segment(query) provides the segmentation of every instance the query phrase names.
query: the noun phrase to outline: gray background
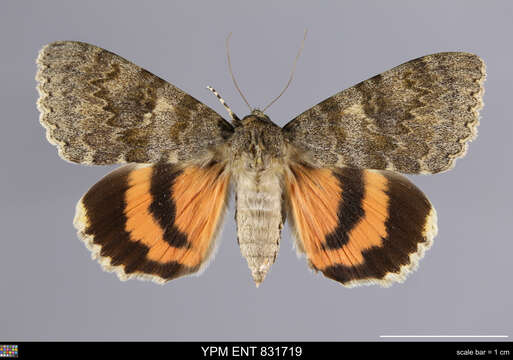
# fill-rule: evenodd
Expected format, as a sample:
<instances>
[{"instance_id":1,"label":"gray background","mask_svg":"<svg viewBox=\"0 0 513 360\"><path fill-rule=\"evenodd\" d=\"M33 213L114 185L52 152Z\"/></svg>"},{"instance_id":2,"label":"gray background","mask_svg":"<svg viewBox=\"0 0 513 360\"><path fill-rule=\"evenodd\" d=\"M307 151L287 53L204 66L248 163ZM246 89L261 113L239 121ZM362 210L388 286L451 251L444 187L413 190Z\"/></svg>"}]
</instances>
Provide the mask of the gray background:
<instances>
[{"instance_id":1,"label":"gray background","mask_svg":"<svg viewBox=\"0 0 513 360\"><path fill-rule=\"evenodd\" d=\"M513 2L507 1L338 1L132 1L2 1L0 8L0 107L2 116L1 147L0 340L377 340L383 334L513 335L511 257L513 252L512 225L511 157L513 133L511 111L513 88L513 51L511 45L513 25ZM42 45L57 40L82 40L113 51L180 87L225 116L224 109L204 87L212 84L241 117L248 111L236 92L227 71L224 40L232 30L232 62L240 84L253 106L264 105L277 95L285 83L306 26L310 32L291 88L267 113L280 125L336 92L408 60L434 52L459 50L478 53L487 63L488 79L478 138L452 171L434 176L410 177L429 197L439 213L439 236L418 269L406 282L387 289L372 287L349 289L308 270L304 259L297 259L288 227L284 232L279 257L263 285L256 290L236 242L232 200L216 258L201 276L182 278L162 286L138 281L120 282L115 275L103 272L76 236L72 223L76 202L85 191L114 167L87 167L65 163L46 140L43 128L38 123L34 74L36 53Z\"/></svg>"}]
</instances>

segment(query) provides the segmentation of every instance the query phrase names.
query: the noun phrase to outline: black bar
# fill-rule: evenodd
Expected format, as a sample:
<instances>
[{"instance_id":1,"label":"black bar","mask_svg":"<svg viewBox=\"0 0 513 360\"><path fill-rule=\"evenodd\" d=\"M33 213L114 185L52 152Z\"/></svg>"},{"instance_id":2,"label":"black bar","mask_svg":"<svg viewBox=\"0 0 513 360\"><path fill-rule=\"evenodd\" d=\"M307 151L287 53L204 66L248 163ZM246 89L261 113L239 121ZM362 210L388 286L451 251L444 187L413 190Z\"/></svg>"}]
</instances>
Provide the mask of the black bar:
<instances>
[{"instance_id":1,"label":"black bar","mask_svg":"<svg viewBox=\"0 0 513 360\"><path fill-rule=\"evenodd\" d=\"M45 359L74 358L78 356L88 359L108 358L112 359L127 358L157 359L315 359L394 358L417 358L424 357L442 359L483 359L487 358L502 359L508 359L513 357L513 342L415 342L393 341L369 342L27 342L5 341L0 340L0 345L18 345L18 359ZM0 359L8 358L0 355Z\"/></svg>"}]
</instances>

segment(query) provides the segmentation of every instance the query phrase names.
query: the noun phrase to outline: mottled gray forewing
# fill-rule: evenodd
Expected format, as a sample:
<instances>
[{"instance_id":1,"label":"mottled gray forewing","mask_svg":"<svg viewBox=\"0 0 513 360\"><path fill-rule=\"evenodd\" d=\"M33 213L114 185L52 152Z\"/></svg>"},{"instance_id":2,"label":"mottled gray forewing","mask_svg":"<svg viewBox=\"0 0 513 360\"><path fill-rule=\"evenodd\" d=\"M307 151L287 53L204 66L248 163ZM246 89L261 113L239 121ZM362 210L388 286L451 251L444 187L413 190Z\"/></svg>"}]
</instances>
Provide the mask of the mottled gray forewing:
<instances>
[{"instance_id":1,"label":"mottled gray forewing","mask_svg":"<svg viewBox=\"0 0 513 360\"><path fill-rule=\"evenodd\" d=\"M465 154L468 141L472 140L477 134L476 128L479 122L478 113L482 106L483 83L485 78L485 65L477 55L459 52L448 52L425 56L408 62L360 83L329 98L296 117L284 127L285 136L309 160L319 166L342 166L393 170L405 173L436 173L450 169L457 158Z\"/></svg>"},{"instance_id":2,"label":"mottled gray forewing","mask_svg":"<svg viewBox=\"0 0 513 360\"><path fill-rule=\"evenodd\" d=\"M130 162L145 163L163 161L180 161L200 156L208 149L224 142L233 131L232 126L211 109L169 83L113 53L89 44L70 41L62 41L46 45L40 52L37 62L38 66L37 78L40 97L38 103L41 124L47 129L47 139L57 146L61 157L72 162L90 164L108 164Z\"/></svg>"}]
</instances>

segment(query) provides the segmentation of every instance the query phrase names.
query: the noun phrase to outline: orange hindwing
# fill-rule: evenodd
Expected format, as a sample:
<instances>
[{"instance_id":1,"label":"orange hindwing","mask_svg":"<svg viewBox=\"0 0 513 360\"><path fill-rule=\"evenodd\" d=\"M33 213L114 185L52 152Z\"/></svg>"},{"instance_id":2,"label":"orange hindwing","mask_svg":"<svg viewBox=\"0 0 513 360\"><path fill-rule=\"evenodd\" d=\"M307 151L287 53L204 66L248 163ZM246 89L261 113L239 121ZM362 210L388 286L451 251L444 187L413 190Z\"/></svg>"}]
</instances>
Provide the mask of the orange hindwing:
<instances>
[{"instance_id":1,"label":"orange hindwing","mask_svg":"<svg viewBox=\"0 0 513 360\"><path fill-rule=\"evenodd\" d=\"M182 169L173 164L158 164L151 166L126 165L110 173L91 188L78 203L74 222L80 236L93 253L93 258L98 258L105 270L115 271L122 280L134 277L149 278L158 282L163 282L198 271L213 251L215 238L222 218L228 193L229 177L220 164L215 163L205 167L191 166Z\"/></svg>"},{"instance_id":2,"label":"orange hindwing","mask_svg":"<svg viewBox=\"0 0 513 360\"><path fill-rule=\"evenodd\" d=\"M312 269L323 271L324 275L348 286L376 283L385 286L395 281L402 281L408 272L415 268L419 259L430 245L437 231L435 210L423 193L404 177L388 171L364 170L344 168L336 169L318 169L300 165L292 165L286 182L292 221L296 231L299 250L306 253Z\"/></svg>"}]
</instances>

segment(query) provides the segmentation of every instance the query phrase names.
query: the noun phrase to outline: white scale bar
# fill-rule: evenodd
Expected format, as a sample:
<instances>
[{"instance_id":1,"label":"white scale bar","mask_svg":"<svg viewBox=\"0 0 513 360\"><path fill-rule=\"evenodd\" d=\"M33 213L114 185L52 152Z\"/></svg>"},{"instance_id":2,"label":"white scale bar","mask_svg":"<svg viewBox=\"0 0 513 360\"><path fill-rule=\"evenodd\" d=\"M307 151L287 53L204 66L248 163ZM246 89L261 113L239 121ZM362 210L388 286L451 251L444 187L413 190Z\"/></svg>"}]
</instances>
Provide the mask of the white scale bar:
<instances>
[{"instance_id":1,"label":"white scale bar","mask_svg":"<svg viewBox=\"0 0 513 360\"><path fill-rule=\"evenodd\" d=\"M507 338L510 336L506 335L380 335L380 338Z\"/></svg>"}]
</instances>

